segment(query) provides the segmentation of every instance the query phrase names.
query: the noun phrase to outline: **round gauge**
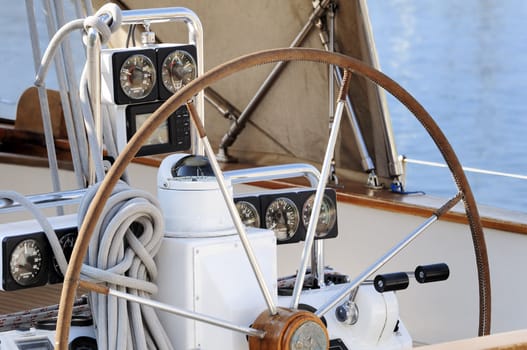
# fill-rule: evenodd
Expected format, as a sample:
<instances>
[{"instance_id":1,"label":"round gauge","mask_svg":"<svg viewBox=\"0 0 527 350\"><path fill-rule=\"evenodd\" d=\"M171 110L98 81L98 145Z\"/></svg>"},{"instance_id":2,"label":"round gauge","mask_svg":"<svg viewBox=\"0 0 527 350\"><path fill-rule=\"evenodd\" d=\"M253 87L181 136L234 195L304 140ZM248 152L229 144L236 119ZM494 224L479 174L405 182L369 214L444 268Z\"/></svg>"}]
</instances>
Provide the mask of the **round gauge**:
<instances>
[{"instance_id":1,"label":"round gauge","mask_svg":"<svg viewBox=\"0 0 527 350\"><path fill-rule=\"evenodd\" d=\"M10 257L9 268L10 273L14 281L21 286L31 286L39 281L39 275L43 268L43 254L41 246L35 239L25 239L16 245L13 250Z\"/></svg>"},{"instance_id":2,"label":"round gauge","mask_svg":"<svg viewBox=\"0 0 527 350\"><path fill-rule=\"evenodd\" d=\"M132 99L138 100L147 97L151 92L154 87L156 80L156 73L154 65L150 58L142 54L134 54L127 58L122 65L120 71L120 85L124 94Z\"/></svg>"},{"instance_id":3,"label":"round gauge","mask_svg":"<svg viewBox=\"0 0 527 350\"><path fill-rule=\"evenodd\" d=\"M288 198L280 197L270 203L266 210L265 217L265 222L266 228L273 230L276 236L278 241L284 241L290 239L296 232L300 221L298 208L293 201Z\"/></svg>"},{"instance_id":4,"label":"round gauge","mask_svg":"<svg viewBox=\"0 0 527 350\"><path fill-rule=\"evenodd\" d=\"M237 210L244 225L248 227L260 227L260 218L257 210L255 206L247 201L237 201L236 206Z\"/></svg>"},{"instance_id":5,"label":"round gauge","mask_svg":"<svg viewBox=\"0 0 527 350\"><path fill-rule=\"evenodd\" d=\"M161 69L161 77L163 84L170 92L174 93L187 84L196 77L196 64L194 59L188 52L181 50L177 50L170 53L163 61Z\"/></svg>"},{"instance_id":6,"label":"round gauge","mask_svg":"<svg viewBox=\"0 0 527 350\"><path fill-rule=\"evenodd\" d=\"M77 236L77 232L69 232L59 238L59 242L65 257L67 262L69 262L75 243ZM52 261L55 271L61 278L63 275L56 259L53 255Z\"/></svg>"},{"instance_id":7,"label":"round gauge","mask_svg":"<svg viewBox=\"0 0 527 350\"><path fill-rule=\"evenodd\" d=\"M319 217L317 224L316 231L316 237L322 238L326 236L331 230L334 226L336 221L336 207L334 201L328 196L324 194L321 206ZM302 219L305 226L307 229L311 215L315 197L315 194L312 194L306 201L303 206L302 211Z\"/></svg>"}]
</instances>

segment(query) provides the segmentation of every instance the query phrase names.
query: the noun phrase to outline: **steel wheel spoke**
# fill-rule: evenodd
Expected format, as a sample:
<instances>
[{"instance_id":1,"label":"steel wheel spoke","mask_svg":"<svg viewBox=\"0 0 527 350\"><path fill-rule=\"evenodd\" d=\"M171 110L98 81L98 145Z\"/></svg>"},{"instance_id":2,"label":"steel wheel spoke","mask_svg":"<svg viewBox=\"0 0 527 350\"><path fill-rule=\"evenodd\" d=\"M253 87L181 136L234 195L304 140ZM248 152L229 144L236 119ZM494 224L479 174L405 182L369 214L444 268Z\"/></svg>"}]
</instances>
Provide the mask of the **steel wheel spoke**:
<instances>
[{"instance_id":1,"label":"steel wheel spoke","mask_svg":"<svg viewBox=\"0 0 527 350\"><path fill-rule=\"evenodd\" d=\"M438 218L449 210L461 200L461 193L458 193L457 195L448 201L423 223L411 233L360 274L342 291L319 308L315 314L320 317L324 316L330 309L334 307L369 277L383 266L389 261L403 250L429 227L438 220Z\"/></svg>"}]
</instances>

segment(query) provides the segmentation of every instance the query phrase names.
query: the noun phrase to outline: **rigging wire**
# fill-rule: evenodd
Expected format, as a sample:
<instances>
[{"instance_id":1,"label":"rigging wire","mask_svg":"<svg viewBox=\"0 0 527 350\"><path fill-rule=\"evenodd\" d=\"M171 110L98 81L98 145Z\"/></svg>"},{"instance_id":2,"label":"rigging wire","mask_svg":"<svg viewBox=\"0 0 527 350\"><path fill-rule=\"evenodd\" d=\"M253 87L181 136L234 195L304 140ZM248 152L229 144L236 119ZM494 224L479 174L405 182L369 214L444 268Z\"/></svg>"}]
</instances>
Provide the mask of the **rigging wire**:
<instances>
[{"instance_id":1,"label":"rigging wire","mask_svg":"<svg viewBox=\"0 0 527 350\"><path fill-rule=\"evenodd\" d=\"M470 167L461 167L465 172L469 172L489 175L505 177L514 178L523 180L527 180L527 175L525 175L503 172L495 171L482 169ZM411 159L403 157L403 162L408 163L423 165L436 167L447 168L447 164L436 162Z\"/></svg>"},{"instance_id":2,"label":"rigging wire","mask_svg":"<svg viewBox=\"0 0 527 350\"><path fill-rule=\"evenodd\" d=\"M110 34L120 26L120 20L121 16L118 8L114 5L109 4L102 7L96 14L85 19L78 19L69 22L59 29L51 39L39 65L35 85L40 89L45 87L44 81L53 59L60 45L70 33L79 29L92 28L96 29L100 34L102 43L108 42ZM80 148L82 154L87 154L90 156L83 158L82 170L85 179L90 178L88 161L94 161L97 176L97 180L101 180L104 175L104 169L102 157L96 155L102 155L102 151L97 142L93 143L93 137L95 137L95 128L93 124L93 116L91 108L89 106L89 95L86 90L85 86L87 79L84 75L81 78L79 92L81 100L81 108L84 121L79 124L84 124L84 129L78 134L87 134L88 145L84 147L84 142L79 142L76 146ZM110 26L101 20L100 15L111 12L113 20ZM111 145L109 149L116 150L117 146Z\"/></svg>"},{"instance_id":3,"label":"rigging wire","mask_svg":"<svg viewBox=\"0 0 527 350\"><path fill-rule=\"evenodd\" d=\"M75 102L75 92L69 89L69 80L74 79L71 61L67 59L66 53L71 53L71 49L68 40L64 40L58 48L58 54L54 58L55 71L59 87L59 91L64 119L70 145L71 155L78 186L84 186L85 184L82 174L79 170L81 169L81 161L76 134L74 130L75 119L72 115L76 109L71 107ZM49 16L45 16L48 35L52 37L57 30L57 26L64 18L63 8L59 5L61 1L55 2L55 10L54 12L50 0L43 1L45 10ZM66 73L67 68L71 69ZM52 16L55 15L55 20Z\"/></svg>"},{"instance_id":4,"label":"rigging wire","mask_svg":"<svg viewBox=\"0 0 527 350\"><path fill-rule=\"evenodd\" d=\"M44 84L38 85L37 86L44 132L52 183L53 190L57 192L61 190L60 180L58 172L58 163L54 140L54 139L47 92ZM26 8L32 47L35 71L39 71L40 53L40 47L37 34L38 32L34 10L34 4L33 0L26 0ZM58 214L62 214L63 212L61 207L57 207Z\"/></svg>"},{"instance_id":5,"label":"rigging wire","mask_svg":"<svg viewBox=\"0 0 527 350\"><path fill-rule=\"evenodd\" d=\"M97 181L102 181L104 174L104 166L100 156L96 155L102 155L102 150L97 140L92 109L90 101L88 87L87 70L85 65L81 77L79 90L80 94L81 106L84 117L84 123L88 139L89 149L90 150L89 157L93 162L95 169L95 173Z\"/></svg>"}]
</instances>

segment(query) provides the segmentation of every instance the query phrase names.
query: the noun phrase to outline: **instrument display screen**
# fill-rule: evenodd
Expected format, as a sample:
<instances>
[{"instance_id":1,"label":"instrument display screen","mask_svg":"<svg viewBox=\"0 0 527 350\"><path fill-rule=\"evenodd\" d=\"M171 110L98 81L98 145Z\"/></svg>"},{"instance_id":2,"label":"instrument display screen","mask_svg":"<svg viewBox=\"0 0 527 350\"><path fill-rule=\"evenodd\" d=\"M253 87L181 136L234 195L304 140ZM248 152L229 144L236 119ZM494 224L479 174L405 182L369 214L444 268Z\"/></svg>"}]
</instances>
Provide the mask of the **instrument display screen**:
<instances>
[{"instance_id":1,"label":"instrument display screen","mask_svg":"<svg viewBox=\"0 0 527 350\"><path fill-rule=\"evenodd\" d=\"M144 144L147 145L165 144L169 143L169 134L168 121L166 121L156 129L150 136ZM152 114L149 113L145 114L136 114L136 124L138 130Z\"/></svg>"},{"instance_id":2,"label":"instrument display screen","mask_svg":"<svg viewBox=\"0 0 527 350\"><path fill-rule=\"evenodd\" d=\"M175 152L188 150L191 146L190 125L190 117L186 106L181 106L150 135L136 155L137 156L142 156ZM149 103L130 105L126 106L126 127L127 139L130 140L133 136L155 111L161 106L162 102Z\"/></svg>"}]
</instances>

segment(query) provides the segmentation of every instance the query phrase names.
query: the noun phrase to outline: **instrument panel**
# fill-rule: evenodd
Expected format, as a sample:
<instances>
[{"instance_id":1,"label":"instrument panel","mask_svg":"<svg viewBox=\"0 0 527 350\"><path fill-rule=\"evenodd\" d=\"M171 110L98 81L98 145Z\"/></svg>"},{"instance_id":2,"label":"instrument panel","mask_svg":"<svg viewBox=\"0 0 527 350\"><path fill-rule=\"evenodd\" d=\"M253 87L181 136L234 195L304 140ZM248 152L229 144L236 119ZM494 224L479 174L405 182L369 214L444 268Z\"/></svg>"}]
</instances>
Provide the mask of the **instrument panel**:
<instances>
[{"instance_id":1,"label":"instrument panel","mask_svg":"<svg viewBox=\"0 0 527 350\"><path fill-rule=\"evenodd\" d=\"M105 49L101 50L101 101L107 105L115 131L119 151L123 150L126 144L159 106L171 96L197 77L198 71L197 46L190 44L156 44L138 48ZM168 153L187 150L191 148L190 121L187 106L182 106L159 126L141 148L135 156L142 156Z\"/></svg>"},{"instance_id":2,"label":"instrument panel","mask_svg":"<svg viewBox=\"0 0 527 350\"><path fill-rule=\"evenodd\" d=\"M35 220L29 220L13 223L0 225L1 252L2 256L1 262L2 282L1 289L7 291L33 287L62 282L63 277L45 234ZM314 199L315 190L299 188L236 196L234 200L243 223L249 227L265 228L273 230L277 238L277 244L284 244L293 243L305 240ZM324 239L337 237L338 233L337 220L336 192L328 187L325 191L317 226L315 239ZM77 221L76 215L65 215L65 216L49 218L67 260L69 260L78 234Z\"/></svg>"},{"instance_id":3,"label":"instrument panel","mask_svg":"<svg viewBox=\"0 0 527 350\"><path fill-rule=\"evenodd\" d=\"M103 57L111 57L111 67L113 84L113 104L122 105L149 102L167 99L185 85L197 77L197 51L195 45L157 45L154 47L129 49L125 50L108 50L103 52ZM108 79L103 71L103 80Z\"/></svg>"},{"instance_id":4,"label":"instrument panel","mask_svg":"<svg viewBox=\"0 0 527 350\"><path fill-rule=\"evenodd\" d=\"M1 290L9 291L40 286L52 283L59 283L63 282L63 276L52 252L48 239L36 221L30 220L0 225L0 229L2 256L1 263L2 281ZM49 218L67 260L69 260L78 232L76 215L65 215L67 216Z\"/></svg>"},{"instance_id":5,"label":"instrument panel","mask_svg":"<svg viewBox=\"0 0 527 350\"><path fill-rule=\"evenodd\" d=\"M284 244L293 243L305 240L306 235L315 195L315 189L304 189L300 188L246 195L241 195L234 198L241 219L245 226L272 229L275 233L278 244ZM315 239L334 238L338 236L336 193L334 189L327 188L324 193L320 214L315 233Z\"/></svg>"},{"instance_id":6,"label":"instrument panel","mask_svg":"<svg viewBox=\"0 0 527 350\"><path fill-rule=\"evenodd\" d=\"M3 251L7 252L7 260L3 267L3 284L7 290L18 289L17 286L21 287L40 286L48 282L49 267L50 268L48 251L49 247L43 233L36 233L11 238L3 241L2 247Z\"/></svg>"}]
</instances>

